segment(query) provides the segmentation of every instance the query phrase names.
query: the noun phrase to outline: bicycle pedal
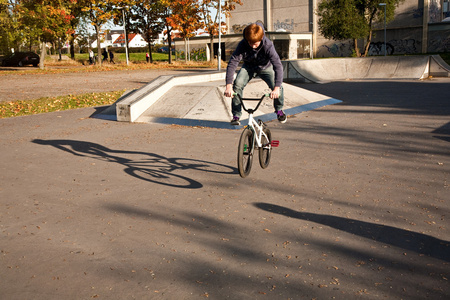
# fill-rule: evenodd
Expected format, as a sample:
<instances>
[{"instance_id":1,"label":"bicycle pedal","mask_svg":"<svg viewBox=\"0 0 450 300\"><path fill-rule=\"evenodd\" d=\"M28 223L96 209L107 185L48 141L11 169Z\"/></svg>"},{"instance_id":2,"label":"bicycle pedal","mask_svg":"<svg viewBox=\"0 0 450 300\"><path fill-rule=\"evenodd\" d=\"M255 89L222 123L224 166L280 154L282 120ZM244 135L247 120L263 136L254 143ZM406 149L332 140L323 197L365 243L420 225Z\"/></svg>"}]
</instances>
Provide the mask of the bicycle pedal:
<instances>
[{"instance_id":1,"label":"bicycle pedal","mask_svg":"<svg viewBox=\"0 0 450 300\"><path fill-rule=\"evenodd\" d=\"M272 140L274 141L270 141L272 142L270 143L272 147L278 147L279 145L279 141L277 140Z\"/></svg>"}]
</instances>

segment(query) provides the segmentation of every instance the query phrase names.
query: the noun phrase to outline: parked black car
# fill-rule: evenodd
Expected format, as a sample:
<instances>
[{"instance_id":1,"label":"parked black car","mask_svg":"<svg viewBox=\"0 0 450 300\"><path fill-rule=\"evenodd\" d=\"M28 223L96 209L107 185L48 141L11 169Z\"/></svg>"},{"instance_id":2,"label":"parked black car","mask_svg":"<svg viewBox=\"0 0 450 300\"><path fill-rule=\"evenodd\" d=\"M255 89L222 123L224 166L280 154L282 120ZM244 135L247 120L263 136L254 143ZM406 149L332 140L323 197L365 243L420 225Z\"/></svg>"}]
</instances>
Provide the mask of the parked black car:
<instances>
[{"instance_id":1,"label":"parked black car","mask_svg":"<svg viewBox=\"0 0 450 300\"><path fill-rule=\"evenodd\" d=\"M35 67L38 67L40 58L39 55L33 52L16 52L14 53L9 55L5 57L2 61L2 66L19 66L32 65Z\"/></svg>"},{"instance_id":2,"label":"parked black car","mask_svg":"<svg viewBox=\"0 0 450 300\"><path fill-rule=\"evenodd\" d=\"M162 53L169 53L169 47L164 46L164 47L159 48L157 51L157 52ZM174 53L175 48L174 50L172 47L172 53Z\"/></svg>"}]
</instances>

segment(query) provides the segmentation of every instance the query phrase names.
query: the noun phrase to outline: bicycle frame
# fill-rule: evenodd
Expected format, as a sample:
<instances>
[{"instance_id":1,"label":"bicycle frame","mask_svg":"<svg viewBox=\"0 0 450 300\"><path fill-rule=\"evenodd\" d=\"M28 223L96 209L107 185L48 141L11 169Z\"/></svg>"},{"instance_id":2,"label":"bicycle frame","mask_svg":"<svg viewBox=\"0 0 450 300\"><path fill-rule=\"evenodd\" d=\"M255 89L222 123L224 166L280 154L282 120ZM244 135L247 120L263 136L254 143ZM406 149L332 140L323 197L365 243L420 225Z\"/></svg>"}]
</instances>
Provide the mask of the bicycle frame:
<instances>
[{"instance_id":1,"label":"bicycle frame","mask_svg":"<svg viewBox=\"0 0 450 300\"><path fill-rule=\"evenodd\" d=\"M265 147L270 147L269 141L267 136L263 131L263 127L264 125L259 119L260 123L256 122L253 116L253 114L249 114L248 123L248 127L252 130L254 134L253 143L253 149L255 149L255 143L258 148ZM265 138L264 140L268 142L264 145L262 144L263 140L263 136Z\"/></svg>"},{"instance_id":2,"label":"bicycle frame","mask_svg":"<svg viewBox=\"0 0 450 300\"><path fill-rule=\"evenodd\" d=\"M269 97L269 94L265 94L260 99L248 98L241 98L242 108L249 114L248 125L243 131L240 138L238 148L238 170L241 177L246 177L250 172L254 154L254 150L258 148L260 166L264 169L268 167L270 160L272 147L278 147L280 141L273 141L271 137L271 132L261 120L255 121L253 114L259 107L262 101L265 97ZM259 101L255 108L251 109L245 107L244 100L248 100Z\"/></svg>"},{"instance_id":3,"label":"bicycle frame","mask_svg":"<svg viewBox=\"0 0 450 300\"><path fill-rule=\"evenodd\" d=\"M278 141L274 141L270 143L269 139L265 133L264 133L263 129L265 125L261 120L255 121L253 114L259 107L262 102L266 97L270 97L270 93L266 93L260 98L241 98L242 108L249 114L248 121L248 127L252 130L254 134L253 145L252 149L254 149L255 143L258 148L265 147L278 147ZM249 101L259 101L255 108L251 109L245 107L244 100ZM267 143L263 145L263 136L267 142Z\"/></svg>"}]
</instances>

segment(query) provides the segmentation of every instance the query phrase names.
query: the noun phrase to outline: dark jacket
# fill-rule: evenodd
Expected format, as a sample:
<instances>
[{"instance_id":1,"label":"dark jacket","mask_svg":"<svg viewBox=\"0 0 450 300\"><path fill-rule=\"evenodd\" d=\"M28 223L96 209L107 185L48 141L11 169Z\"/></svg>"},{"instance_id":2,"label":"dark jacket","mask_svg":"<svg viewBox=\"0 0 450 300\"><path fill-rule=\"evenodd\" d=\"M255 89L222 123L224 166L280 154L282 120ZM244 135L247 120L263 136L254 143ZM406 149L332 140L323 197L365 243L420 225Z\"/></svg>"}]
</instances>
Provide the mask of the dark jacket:
<instances>
[{"instance_id":1,"label":"dark jacket","mask_svg":"<svg viewBox=\"0 0 450 300\"><path fill-rule=\"evenodd\" d=\"M283 68L279 57L275 49L273 43L264 35L264 36L259 47L255 49L252 48L245 39L241 40L237 47L233 53L228 64L226 75L226 84L231 84L233 81L233 76L240 61L244 62L245 67L253 71L263 70L273 64L275 75L275 86L280 87L283 80ZM260 23L256 23L263 28L265 27Z\"/></svg>"}]
</instances>

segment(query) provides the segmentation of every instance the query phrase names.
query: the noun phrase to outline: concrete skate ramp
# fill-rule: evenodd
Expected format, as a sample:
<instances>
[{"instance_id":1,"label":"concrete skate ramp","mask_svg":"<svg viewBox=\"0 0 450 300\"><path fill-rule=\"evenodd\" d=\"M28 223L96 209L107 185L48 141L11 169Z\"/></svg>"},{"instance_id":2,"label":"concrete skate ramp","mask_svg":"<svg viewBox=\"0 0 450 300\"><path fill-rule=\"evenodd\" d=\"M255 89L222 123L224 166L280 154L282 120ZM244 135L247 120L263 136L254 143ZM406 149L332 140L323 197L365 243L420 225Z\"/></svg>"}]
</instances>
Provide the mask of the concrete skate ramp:
<instances>
[{"instance_id":1,"label":"concrete skate ramp","mask_svg":"<svg viewBox=\"0 0 450 300\"><path fill-rule=\"evenodd\" d=\"M450 77L450 66L438 55L433 55L431 56L430 57L430 73L429 71L430 76L439 77Z\"/></svg>"},{"instance_id":2,"label":"concrete skate ramp","mask_svg":"<svg viewBox=\"0 0 450 300\"><path fill-rule=\"evenodd\" d=\"M421 79L429 77L430 60L437 61L436 59L429 56L389 56L387 57L349 58L316 59L312 60L295 60L283 61L284 67L284 77L287 82L292 81L308 82L323 83L332 81L353 80L399 79ZM440 68L445 70L445 67Z\"/></svg>"},{"instance_id":3,"label":"concrete skate ramp","mask_svg":"<svg viewBox=\"0 0 450 300\"><path fill-rule=\"evenodd\" d=\"M231 99L223 96L225 88L225 72L212 72L214 73L185 76L161 76L143 87L124 95L113 105L93 117L112 120L132 122L176 124L190 126L196 126L237 129L241 127L228 125L231 119ZM337 103L342 101L288 84L283 84L285 99L284 111L288 116L328 105ZM244 97L251 98L258 98L270 91L265 83L259 79L253 79L247 86L244 92ZM258 118L267 121L276 119L272 99L265 99L255 114ZM248 116L244 111L241 120L241 125L246 125ZM251 108L256 105L256 101L249 101L245 104Z\"/></svg>"},{"instance_id":4,"label":"concrete skate ramp","mask_svg":"<svg viewBox=\"0 0 450 300\"><path fill-rule=\"evenodd\" d=\"M223 96L225 89L224 78L223 80L179 85L173 87L146 110L142 114L136 121L147 123L151 122L220 128L241 128L238 126L231 126L229 123L232 117L231 112L231 99ZM285 97L284 110L287 115L293 115L305 111L340 102L339 100L287 84L283 84ZM244 98L259 98L265 93L270 91L265 83L259 79L253 79L246 87L244 93ZM273 106L273 100L269 99L265 99L254 116L264 121L270 121L276 119ZM243 111L243 115L241 119L241 126L247 125L248 114ZM253 107L258 103L255 101L245 101L246 107Z\"/></svg>"}]
</instances>

